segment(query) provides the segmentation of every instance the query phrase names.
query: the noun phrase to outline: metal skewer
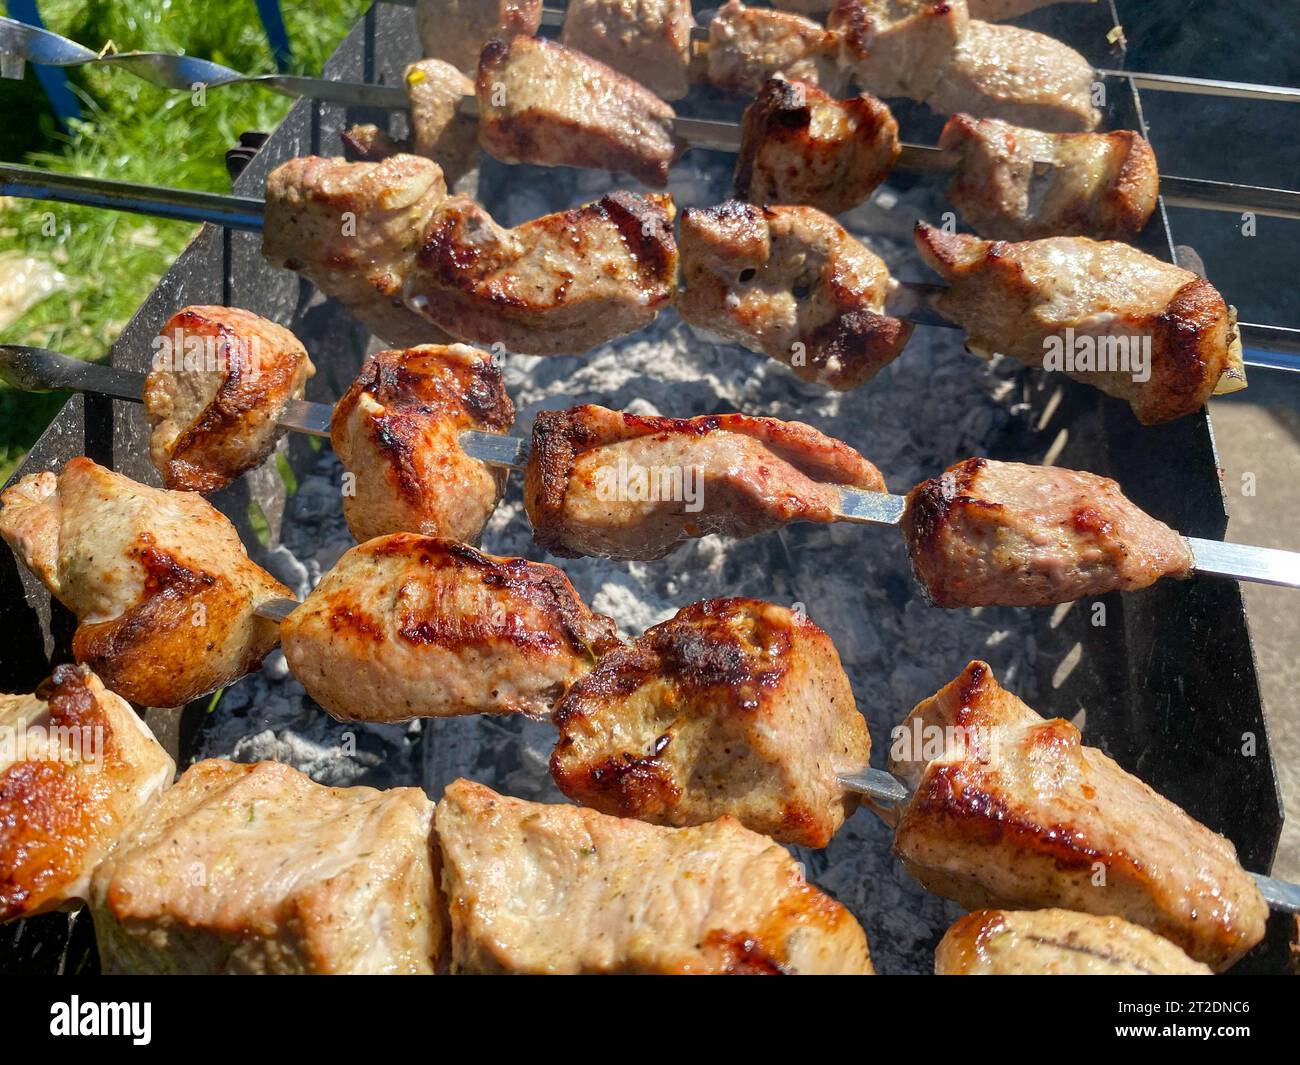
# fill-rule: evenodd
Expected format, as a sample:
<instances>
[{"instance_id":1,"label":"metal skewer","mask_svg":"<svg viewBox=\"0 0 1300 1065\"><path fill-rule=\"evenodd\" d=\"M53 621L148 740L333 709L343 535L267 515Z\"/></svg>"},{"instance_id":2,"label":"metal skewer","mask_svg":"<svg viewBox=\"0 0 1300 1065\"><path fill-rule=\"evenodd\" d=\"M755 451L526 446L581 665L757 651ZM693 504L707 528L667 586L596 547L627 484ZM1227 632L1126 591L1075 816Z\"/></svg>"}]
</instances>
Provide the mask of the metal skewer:
<instances>
[{"instance_id":1,"label":"metal skewer","mask_svg":"<svg viewBox=\"0 0 1300 1065\"><path fill-rule=\"evenodd\" d=\"M149 52L97 53L63 36L0 16L0 53L38 64L66 67L91 63L113 64L161 87L192 93L198 86L252 85L292 97L303 97L340 105L395 110L409 110L408 95L402 87L284 75L247 75L211 61L183 55ZM1161 175L1159 188L1167 203L1174 206L1239 213L1249 211L1274 217L1300 219L1300 191ZM735 153L741 146L741 129L735 122L678 117L673 125L676 136L693 148ZM903 143L897 166L903 169L937 172L951 171L957 163L954 154L930 146ZM466 95L459 109L465 115L478 116L477 98Z\"/></svg>"},{"instance_id":2,"label":"metal skewer","mask_svg":"<svg viewBox=\"0 0 1300 1065\"><path fill-rule=\"evenodd\" d=\"M81 360L43 348L0 344L0 377L22 390L33 391L64 389L96 393L134 402L142 402L145 374ZM1187 537L1184 538L1193 552L1195 573L1300 589L1300 553ZM852 523L896 526L901 522L906 503L904 496L840 487L840 506L835 519ZM485 463L521 470L527 466L529 442L521 437L465 429L459 435L459 443L469 456ZM325 404L296 400L290 402L276 422L283 427L328 438L333 408Z\"/></svg>"},{"instance_id":3,"label":"metal skewer","mask_svg":"<svg viewBox=\"0 0 1300 1065\"><path fill-rule=\"evenodd\" d=\"M99 207L159 217L214 224L254 232L261 231L264 200L56 173L18 164L0 163L0 195ZM1300 352L1300 328L1238 322L1238 330L1248 351L1243 363L1248 367L1300 372L1300 359L1292 357ZM914 297L905 311L897 315L923 325L958 328L929 308L929 297L944 290L942 286L926 283L897 281L899 291Z\"/></svg>"},{"instance_id":4,"label":"metal skewer","mask_svg":"<svg viewBox=\"0 0 1300 1065\"><path fill-rule=\"evenodd\" d=\"M866 768L852 773L840 774L837 780L848 790L868 797L875 803L886 808L895 808L905 805L910 799L911 793L905 783L886 771L870 768ZM1272 910L1295 914L1300 913L1300 885L1295 884L1257 873L1249 873Z\"/></svg>"}]
</instances>

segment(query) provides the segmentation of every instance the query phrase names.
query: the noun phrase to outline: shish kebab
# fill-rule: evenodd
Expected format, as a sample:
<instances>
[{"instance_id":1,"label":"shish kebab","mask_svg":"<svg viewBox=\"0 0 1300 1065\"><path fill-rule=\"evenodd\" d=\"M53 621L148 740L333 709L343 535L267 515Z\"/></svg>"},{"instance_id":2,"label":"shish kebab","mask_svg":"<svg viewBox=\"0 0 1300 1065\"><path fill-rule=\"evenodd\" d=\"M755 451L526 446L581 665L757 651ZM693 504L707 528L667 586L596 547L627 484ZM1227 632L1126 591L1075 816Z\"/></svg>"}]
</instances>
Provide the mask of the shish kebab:
<instances>
[{"instance_id":1,"label":"shish kebab","mask_svg":"<svg viewBox=\"0 0 1300 1065\"><path fill-rule=\"evenodd\" d=\"M651 185L663 185L667 165L686 145L740 152L736 193L759 203L807 203L837 214L865 200L893 167L956 171L948 194L979 233L1007 239L1051 235L1128 236L1140 229L1154 208L1159 187L1169 201L1188 206L1300 218L1300 195L1280 190L1156 175L1150 146L1135 133L1055 134L1020 128L997 120L957 116L945 129L938 148L898 143L897 126L885 105L868 95L840 101L809 82L770 79L741 124L677 118L639 85L583 54L553 43L525 38L492 55L476 84L439 59L409 65L400 102L395 96L382 106L409 108L412 114L412 150L442 164L450 182L472 165L478 146L505 160L623 168ZM95 53L46 31L0 21L0 36L35 62L100 62ZM128 61L132 69L175 89L213 81L212 64L186 57L142 56L104 56ZM397 90L390 87L290 79L306 95L370 107ZM562 98L543 100L526 86L555 82L579 87ZM397 149L389 143L379 152L355 129L344 136L369 159ZM526 116L495 100L500 86L529 100ZM545 145L564 145L561 158L538 158ZM465 116L487 115L482 138ZM789 177L791 152L801 157L800 176ZM541 136L539 123L555 126L550 136Z\"/></svg>"},{"instance_id":2,"label":"shish kebab","mask_svg":"<svg viewBox=\"0 0 1300 1065\"><path fill-rule=\"evenodd\" d=\"M924 884L967 905L1066 906L1128 918L1167 937L1201 961L1224 969L1260 940L1267 900L1285 911L1300 904L1295 886L1243 873L1229 844L1079 740L1079 732L1062 720L1047 722L996 684L986 664L973 662L958 680L918 706L903 727L947 728L940 753L930 741L896 744L893 769L916 776L914 799L887 773L851 770L870 756L870 740L832 643L801 614L754 600L724 599L695 604L626 646L612 636L613 622L588 613L561 573L544 564L484 556L463 545L399 534L351 550L286 625L286 656L310 693L344 720L387 720L419 713L514 712L550 705L560 733L550 767L564 793L601 811L672 826L702 826L723 815L782 840L823 847L865 793L876 808L905 803L896 821L895 852ZM988 819L1002 823L1014 809L1025 832L991 832ZM538 676L536 667L548 658L568 668ZM1097 885L1098 862L1108 871L1104 890ZM604 635L593 647L580 642L598 631Z\"/></svg>"},{"instance_id":3,"label":"shish kebab","mask_svg":"<svg viewBox=\"0 0 1300 1065\"><path fill-rule=\"evenodd\" d=\"M170 487L211 492L266 459L279 426L328 435L356 483L344 499L345 517L359 542L397 530L476 540L504 489L503 466L526 470L525 502L538 544L560 557L591 555L627 560L662 558L688 539L713 532L744 538L796 520L900 525L918 580L931 603L944 607L1052 605L1199 573L1300 588L1300 554L1182 536L1130 503L1113 480L1084 472L970 458L902 496L888 494L878 469L850 447L801 424L739 414L680 419L629 415L592 405L538 414L532 444L506 434L513 422L514 408L488 355L472 348L427 346L373 355L335 408L296 400L312 366L290 332L244 311L199 307L182 310L164 327L163 337L243 335L250 348L262 344L256 374L242 369L201 378L178 367L156 369L147 376L81 362L38 349L0 348L7 377L24 387L76 387L147 403L154 428L150 454Z\"/></svg>"},{"instance_id":4,"label":"shish kebab","mask_svg":"<svg viewBox=\"0 0 1300 1065\"><path fill-rule=\"evenodd\" d=\"M803 879L791 854L730 818L689 829L662 828L569 806L522 802L463 779L449 784L436 807L420 788L324 787L289 765L206 759L187 768L173 785L174 764L133 710L86 669L62 664L33 694L0 695L0 722L28 735L16 761L0 762L0 923L86 904L93 919L102 971L117 974L429 974L447 972L567 972L872 974L865 934L849 911ZM547 854L574 858L520 892L521 873Z\"/></svg>"},{"instance_id":5,"label":"shish kebab","mask_svg":"<svg viewBox=\"0 0 1300 1065\"><path fill-rule=\"evenodd\" d=\"M1240 340L1285 347L1296 330L1234 325L1235 314L1206 280L1120 243L1066 237L1004 245L918 226L917 241L924 258L953 283L950 291L893 282L883 261L824 213L810 207L761 207L733 202L683 215L681 261L686 288L679 297L672 197L615 192L593 203L503 229L469 197L448 194L440 167L428 159L400 154L375 164L309 157L287 161L268 176L262 252L272 263L297 270L348 308L377 335L397 344L444 343L451 337L529 354L575 354L643 327L674 300L685 321L785 363L799 376L837 390L860 386L902 351L911 327L884 309L890 294L906 296L912 316L937 305L940 323L964 325L975 352L1004 352L1036 366L1048 362L1048 349L1073 333L1100 351L1132 346L1150 355L1149 373L1141 377L1133 366L1066 361L1056 368L1129 401L1139 419L1150 424L1192 413L1212 394L1244 388ZM212 212L214 198L161 190L161 201L140 201L137 187L43 174L28 168L0 165L6 193L149 210L169 215ZM220 222L255 201L235 197ZM1062 280L1072 295L1061 300Z\"/></svg>"}]
</instances>

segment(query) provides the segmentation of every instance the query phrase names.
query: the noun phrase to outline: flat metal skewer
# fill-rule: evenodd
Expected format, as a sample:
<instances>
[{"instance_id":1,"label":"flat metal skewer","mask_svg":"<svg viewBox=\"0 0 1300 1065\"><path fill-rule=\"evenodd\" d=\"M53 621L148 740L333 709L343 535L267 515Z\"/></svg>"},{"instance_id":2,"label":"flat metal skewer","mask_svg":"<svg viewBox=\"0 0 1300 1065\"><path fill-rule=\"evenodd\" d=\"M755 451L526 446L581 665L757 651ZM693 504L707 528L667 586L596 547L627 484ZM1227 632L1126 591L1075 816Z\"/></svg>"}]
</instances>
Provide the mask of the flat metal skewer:
<instances>
[{"instance_id":1,"label":"flat metal skewer","mask_svg":"<svg viewBox=\"0 0 1300 1065\"><path fill-rule=\"evenodd\" d=\"M120 66L144 80L177 91L193 92L198 86L252 85L293 97L304 97L340 105L398 110L409 110L409 99L403 87L285 75L247 75L211 61L183 55L148 52L97 53L63 36L0 16L0 52L42 65L69 66L98 63ZM1274 217L1300 219L1300 191L1160 175L1160 190L1168 205L1238 213L1248 211ZM679 117L674 122L675 135L692 147L734 153L740 149L741 129L735 122ZM897 165L902 169L941 172L953 170L956 157L935 147L903 143ZM466 96L459 111L472 116L478 115L477 98Z\"/></svg>"},{"instance_id":2,"label":"flat metal skewer","mask_svg":"<svg viewBox=\"0 0 1300 1065\"><path fill-rule=\"evenodd\" d=\"M0 344L0 378L25 391L64 389L96 393L134 402L142 402L145 374L98 363L85 362L45 348ZM1300 553L1196 538L1185 537L1194 557L1195 573L1300 589ZM837 520L860 524L895 526L901 522L907 500L902 496L841 486ZM521 470L527 467L529 442L521 437L466 429L458 437L461 446L469 456L485 463ZM326 404L297 400L289 402L276 423L293 430L328 438L333 408Z\"/></svg>"},{"instance_id":3,"label":"flat metal skewer","mask_svg":"<svg viewBox=\"0 0 1300 1065\"><path fill-rule=\"evenodd\" d=\"M905 805L910 799L911 793L905 783L886 771L870 768L865 768L857 771L838 775L839 782L845 789L867 797L880 806L890 809ZM1300 913L1300 885L1295 884L1257 873L1249 873L1272 910L1295 914Z\"/></svg>"},{"instance_id":4,"label":"flat metal skewer","mask_svg":"<svg viewBox=\"0 0 1300 1065\"><path fill-rule=\"evenodd\" d=\"M264 200L238 196L196 192L166 187L61 174L19 164L0 163L0 195L99 207L152 216L215 224L253 232L261 231L265 205ZM1256 368L1300 372L1300 328L1238 322L1238 329L1247 351L1244 364ZM957 329L956 324L942 318L930 308L928 298L943 290L943 286L899 280L898 289L915 297L907 309L897 315L923 325Z\"/></svg>"}]
</instances>

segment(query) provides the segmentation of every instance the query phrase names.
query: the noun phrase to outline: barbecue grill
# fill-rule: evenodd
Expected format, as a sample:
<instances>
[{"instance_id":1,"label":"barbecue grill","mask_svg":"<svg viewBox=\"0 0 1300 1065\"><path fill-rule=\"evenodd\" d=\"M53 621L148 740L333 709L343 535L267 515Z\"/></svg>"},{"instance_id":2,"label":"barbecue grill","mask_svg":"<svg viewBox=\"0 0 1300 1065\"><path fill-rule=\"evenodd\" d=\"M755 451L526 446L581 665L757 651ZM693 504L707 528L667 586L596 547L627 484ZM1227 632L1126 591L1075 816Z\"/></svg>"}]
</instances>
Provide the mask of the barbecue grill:
<instances>
[{"instance_id":1,"label":"barbecue grill","mask_svg":"<svg viewBox=\"0 0 1300 1065\"><path fill-rule=\"evenodd\" d=\"M586 602L637 630L704 596L736 593L804 607L837 643L883 764L890 729L920 700L979 657L1042 713L1076 719L1087 740L1234 843L1247 869L1270 869L1283 819L1241 592L1231 580L1165 581L1145 591L1047 610L938 611L920 602L898 538L852 527L796 527L744 542L694 541L665 561L627 565L587 558L563 565ZM1222 539L1228 523L1210 422L1205 412L1151 429L1138 425L1126 405L1078 384L1003 361L985 365L963 354L952 330L919 329L905 355L866 389L837 396L803 384L766 359L698 337L669 312L650 328L577 358L508 357L505 376L524 431L538 410L585 402L681 416L733 409L811 422L870 456L894 487L905 487L969 454L1058 464L1114 476L1137 505L1188 535ZM549 733L523 719L465 718L382 726L341 725L311 704L275 654L261 673L187 708L147 710L146 721L182 766L202 756L279 757L329 784L423 784L433 796L462 774L523 798L559 800L546 771ZM306 282L263 261L256 233L205 225L112 346L113 366L147 370L153 337L178 307L201 302L244 307L279 322L302 338L318 368L307 398L332 403L377 344L345 311ZM290 433L268 463L212 500L237 524L252 556L300 593L350 544L337 498L340 466L310 438ZM867 932L879 972L928 972L934 946L960 909L924 891L891 856L889 830L863 811L824 850L800 853L811 879L849 905ZM88 395L71 398L14 477L56 467L80 453L139 480L157 484L140 407ZM69 660L70 615L6 552L0 552L0 615L10 648L0 661L3 690L31 690L56 663ZM627 182L604 173L505 166L484 157L475 194L504 226L580 203ZM235 182L235 193L260 198L268 171L294 155L343 155L342 130L360 120L403 134L404 114L301 100ZM945 209L935 180L895 174L885 192L843 219L852 233L869 241L899 278L925 278L908 238L915 217L937 222ZM396 85L418 49L410 7L380 3L363 16L325 68L329 78ZM96 966L89 918L56 913L0 929L0 971L65 972ZM1119 18L1109 2L1038 11L1029 22L1082 51L1098 68L1123 66L1122 47L1097 50ZM714 203L729 195L732 157L694 150L674 170L670 189L684 207ZM528 535L517 478L483 535L485 549L542 558ZM1138 90L1112 78L1104 126L1146 132ZM1238 969L1277 973L1285 967L1288 918L1274 914L1268 937ZM699 88L677 107L682 115L735 121L743 104ZM894 107L906 139L933 144L942 122L917 104ZM1163 204L1139 242L1144 251L1173 261L1176 245ZM1244 736L1254 736L1255 757L1240 756Z\"/></svg>"}]
</instances>

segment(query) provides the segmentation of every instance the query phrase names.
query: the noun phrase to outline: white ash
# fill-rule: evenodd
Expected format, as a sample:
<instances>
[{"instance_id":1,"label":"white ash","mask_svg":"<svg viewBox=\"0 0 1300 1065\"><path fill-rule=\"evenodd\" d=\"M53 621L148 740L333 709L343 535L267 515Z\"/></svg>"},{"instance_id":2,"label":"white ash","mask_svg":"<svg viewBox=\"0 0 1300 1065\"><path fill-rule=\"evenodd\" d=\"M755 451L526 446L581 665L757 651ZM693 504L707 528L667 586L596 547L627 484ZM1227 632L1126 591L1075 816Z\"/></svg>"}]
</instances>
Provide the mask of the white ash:
<instances>
[{"instance_id":1,"label":"white ash","mask_svg":"<svg viewBox=\"0 0 1300 1065\"><path fill-rule=\"evenodd\" d=\"M1011 610L943 611L926 606L914 583L900 536L888 527L804 525L746 541L696 540L659 562L626 564L597 559L557 560L586 601L632 635L705 597L741 595L799 604L833 636L876 744L875 765L884 766L890 729L921 699L955 676L970 658L986 657L1006 684L1033 701L1034 628L1029 613ZM855 446L881 468L891 489L900 492L962 458L984 452L1023 423L1013 364L983 362L964 353L956 331L919 328L903 356L863 389L842 395L801 382L783 367L760 356L697 336L669 310L651 328L578 358L507 357L505 379L518 408L517 433L527 434L537 411L588 402L645 413L684 416L733 410L805 421ZM263 671L228 690L201 730L201 754L286 760L326 783L423 784L434 798L459 774L521 797L560 801L546 770L553 733L547 727L518 719L472 718L427 721L410 727L341 725L316 708L276 655ZM916 885L890 853L890 832L870 811L857 812L826 852L800 852L810 879L848 904L867 930L877 968L884 973L930 972L934 944L959 911ZM340 510L338 463L326 447L303 476L286 513L283 556L270 564L301 596L351 543ZM503 167L487 162L480 188L519 190L484 199L495 217L506 225L593 199L619 184L607 174ZM910 229L915 217L940 218L934 187L883 194L845 220L904 278L924 279L927 275L911 248ZM729 194L731 162L721 155L694 152L672 175L679 208L716 202ZM491 553L547 558L532 542L517 475L481 541ZM344 366L336 376L343 382L357 367Z\"/></svg>"}]
</instances>

